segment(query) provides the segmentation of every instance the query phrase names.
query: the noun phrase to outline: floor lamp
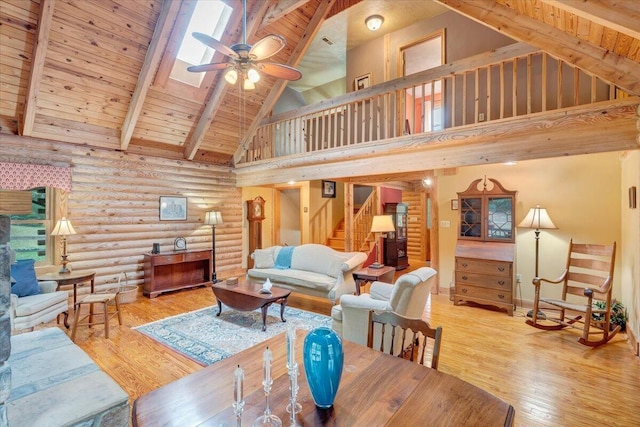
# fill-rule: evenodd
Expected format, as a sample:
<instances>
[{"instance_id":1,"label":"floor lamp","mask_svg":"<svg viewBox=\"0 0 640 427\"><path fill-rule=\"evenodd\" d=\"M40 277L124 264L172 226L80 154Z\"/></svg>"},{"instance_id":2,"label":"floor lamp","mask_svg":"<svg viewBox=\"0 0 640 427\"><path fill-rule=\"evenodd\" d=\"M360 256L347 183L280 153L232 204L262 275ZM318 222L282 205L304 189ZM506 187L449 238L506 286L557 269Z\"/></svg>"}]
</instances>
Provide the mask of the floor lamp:
<instances>
[{"instance_id":1,"label":"floor lamp","mask_svg":"<svg viewBox=\"0 0 640 427\"><path fill-rule=\"evenodd\" d=\"M382 250L379 241L380 234L384 234L395 231L393 220L391 215L377 215L373 217L371 229L371 233L374 233L377 237L376 245L378 249L377 254L377 258L376 263L370 265L369 267L374 268L380 268L384 266L382 262Z\"/></svg>"},{"instance_id":2,"label":"floor lamp","mask_svg":"<svg viewBox=\"0 0 640 427\"><path fill-rule=\"evenodd\" d=\"M61 256L62 262L62 269L58 272L61 274L66 274L71 272L67 267L67 256L67 245L66 236L76 234L76 232L72 225L70 221L64 217L59 220L51 233L52 236L61 236L63 245L63 252Z\"/></svg>"},{"instance_id":3,"label":"floor lamp","mask_svg":"<svg viewBox=\"0 0 640 427\"><path fill-rule=\"evenodd\" d=\"M214 284L218 282L216 271L216 265L215 242L215 226L223 223L221 213L218 211L211 211L206 213L204 225L211 225L212 229L212 260L213 264L211 280Z\"/></svg>"},{"instance_id":4,"label":"floor lamp","mask_svg":"<svg viewBox=\"0 0 640 427\"><path fill-rule=\"evenodd\" d=\"M535 278L539 277L539 237L541 229L558 229L556 227L550 218L545 208L541 208L539 204L535 208L531 208L526 216L518 225L518 227L523 228L535 229ZM532 309L527 314L528 318L532 316ZM545 315L541 312L538 312L539 317L543 317Z\"/></svg>"}]
</instances>

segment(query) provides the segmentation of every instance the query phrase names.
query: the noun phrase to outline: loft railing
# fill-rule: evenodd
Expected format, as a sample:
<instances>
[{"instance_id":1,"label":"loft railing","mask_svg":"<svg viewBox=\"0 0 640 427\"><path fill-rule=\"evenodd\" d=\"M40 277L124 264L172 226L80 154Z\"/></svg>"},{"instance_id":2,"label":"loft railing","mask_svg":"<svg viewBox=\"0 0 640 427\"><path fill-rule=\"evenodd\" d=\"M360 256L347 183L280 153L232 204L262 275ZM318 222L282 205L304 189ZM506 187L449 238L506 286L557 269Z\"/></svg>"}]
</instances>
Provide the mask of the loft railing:
<instances>
[{"instance_id":1,"label":"loft railing","mask_svg":"<svg viewBox=\"0 0 640 427\"><path fill-rule=\"evenodd\" d=\"M252 137L243 143L244 151L241 164L276 158L305 155L413 134L425 133L540 112L549 111L612 99L617 96L617 88L573 66L523 44L518 43L500 49L360 90L290 112L275 115L263 121Z\"/></svg>"}]
</instances>

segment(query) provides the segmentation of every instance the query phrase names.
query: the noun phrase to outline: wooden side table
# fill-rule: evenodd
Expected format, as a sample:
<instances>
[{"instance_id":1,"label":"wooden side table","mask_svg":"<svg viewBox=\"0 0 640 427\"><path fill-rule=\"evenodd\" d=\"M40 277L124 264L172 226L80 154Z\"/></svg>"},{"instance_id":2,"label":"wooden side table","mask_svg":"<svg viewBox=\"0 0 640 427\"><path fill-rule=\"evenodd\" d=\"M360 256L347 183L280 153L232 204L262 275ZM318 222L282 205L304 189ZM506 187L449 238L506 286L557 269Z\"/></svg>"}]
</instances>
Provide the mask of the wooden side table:
<instances>
[{"instance_id":1,"label":"wooden side table","mask_svg":"<svg viewBox=\"0 0 640 427\"><path fill-rule=\"evenodd\" d=\"M90 281L91 293L94 293L94 281L96 273L92 271L78 272L71 271L70 273L57 273L59 272L43 274L36 277L38 281L56 281L59 289L60 286L69 285L73 284L73 301L75 306L77 298L77 285L85 282Z\"/></svg>"},{"instance_id":2,"label":"wooden side table","mask_svg":"<svg viewBox=\"0 0 640 427\"><path fill-rule=\"evenodd\" d=\"M355 283L356 295L360 295L360 287L366 282L380 281L393 284L395 276L396 267L384 266L380 268L375 268L367 267L353 272L353 276Z\"/></svg>"}]
</instances>

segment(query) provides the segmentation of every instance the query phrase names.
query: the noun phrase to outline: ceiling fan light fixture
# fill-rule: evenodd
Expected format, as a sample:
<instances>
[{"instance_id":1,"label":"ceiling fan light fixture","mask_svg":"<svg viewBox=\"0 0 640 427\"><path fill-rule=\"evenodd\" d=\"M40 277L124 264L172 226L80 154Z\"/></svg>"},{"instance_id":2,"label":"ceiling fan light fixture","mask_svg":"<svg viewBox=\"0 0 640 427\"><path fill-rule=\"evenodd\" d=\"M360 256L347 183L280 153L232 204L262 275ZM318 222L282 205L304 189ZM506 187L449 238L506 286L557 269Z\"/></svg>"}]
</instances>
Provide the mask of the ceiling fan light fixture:
<instances>
[{"instance_id":1,"label":"ceiling fan light fixture","mask_svg":"<svg viewBox=\"0 0 640 427\"><path fill-rule=\"evenodd\" d=\"M255 89L255 86L253 82L247 77L244 81L244 87L243 85L244 90L251 90Z\"/></svg>"},{"instance_id":2,"label":"ceiling fan light fixture","mask_svg":"<svg viewBox=\"0 0 640 427\"><path fill-rule=\"evenodd\" d=\"M227 82L228 83L232 85L236 83L238 79L238 73L236 69L234 68L230 68L224 73L224 77Z\"/></svg>"},{"instance_id":3,"label":"ceiling fan light fixture","mask_svg":"<svg viewBox=\"0 0 640 427\"><path fill-rule=\"evenodd\" d=\"M253 83L257 83L260 79L260 75L256 68L254 67L250 67L247 72L247 78Z\"/></svg>"},{"instance_id":4,"label":"ceiling fan light fixture","mask_svg":"<svg viewBox=\"0 0 640 427\"><path fill-rule=\"evenodd\" d=\"M384 21L384 18L380 15L372 15L368 17L367 17L365 21L365 23L368 29L372 31L377 31L382 25Z\"/></svg>"}]
</instances>

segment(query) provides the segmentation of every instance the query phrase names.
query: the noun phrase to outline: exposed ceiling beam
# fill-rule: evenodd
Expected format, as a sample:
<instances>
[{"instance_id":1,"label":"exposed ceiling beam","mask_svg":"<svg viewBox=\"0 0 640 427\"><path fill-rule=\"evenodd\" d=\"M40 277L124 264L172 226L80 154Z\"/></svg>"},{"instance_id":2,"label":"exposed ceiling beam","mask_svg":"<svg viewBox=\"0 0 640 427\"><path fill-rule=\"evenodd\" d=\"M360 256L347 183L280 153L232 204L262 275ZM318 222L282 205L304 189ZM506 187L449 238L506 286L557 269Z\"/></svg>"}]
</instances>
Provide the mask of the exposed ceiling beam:
<instances>
[{"instance_id":1,"label":"exposed ceiling beam","mask_svg":"<svg viewBox=\"0 0 640 427\"><path fill-rule=\"evenodd\" d=\"M517 117L474 125L469 125L426 134L407 135L380 143L369 143L364 147L351 147L346 157L342 149L331 150L310 156L289 156L280 160L274 159L249 166L237 165L235 169L237 187L244 187L286 182L290 180L337 179L359 176L366 170L369 175L382 175L475 165L527 160L614 151L638 149L636 123L639 97L630 97L624 99Z\"/></svg>"},{"instance_id":2,"label":"exposed ceiling beam","mask_svg":"<svg viewBox=\"0 0 640 427\"><path fill-rule=\"evenodd\" d=\"M280 0L270 5L261 24L260 29L276 21L285 15L303 6L311 0Z\"/></svg>"},{"instance_id":3,"label":"exposed ceiling beam","mask_svg":"<svg viewBox=\"0 0 640 427\"><path fill-rule=\"evenodd\" d=\"M22 131L22 135L28 136L32 136L35 118L36 106L39 93L40 83L44 67L51 24L54 12L54 6L55 0L43 0L40 7L37 30L35 36L27 91L25 97L25 105Z\"/></svg>"},{"instance_id":4,"label":"exposed ceiling beam","mask_svg":"<svg viewBox=\"0 0 640 427\"><path fill-rule=\"evenodd\" d=\"M608 1L598 0L580 1L541 0L542 2L569 12L583 18L640 40L640 11L637 0Z\"/></svg>"},{"instance_id":5,"label":"exposed ceiling beam","mask_svg":"<svg viewBox=\"0 0 640 427\"><path fill-rule=\"evenodd\" d=\"M199 120L191 137L184 146L184 156L186 159L193 160L213 121L220 107L227 92L228 86L223 77L223 73L219 73L217 80L212 89L212 92L205 105ZM247 19L247 40L254 37L262 18L266 12L269 3L264 1L257 1L258 7L252 11L251 15ZM235 24L236 27L242 18L242 13L235 16L238 20ZM241 78L238 84L241 84ZM239 8L240 12L243 8Z\"/></svg>"},{"instance_id":6,"label":"exposed ceiling beam","mask_svg":"<svg viewBox=\"0 0 640 427\"><path fill-rule=\"evenodd\" d=\"M336 0L323 0L316 10L298 44L292 52L287 64L293 67L297 66L304 56L320 28L327 14ZM266 98L262 106L246 133L244 138L237 148L233 158L233 163L236 164L240 159L244 152L244 146L253 136L260 124L262 120L272 109L287 85L288 81L280 79L278 79Z\"/></svg>"},{"instance_id":7,"label":"exposed ceiling beam","mask_svg":"<svg viewBox=\"0 0 640 427\"><path fill-rule=\"evenodd\" d=\"M521 14L510 8L497 3L493 1L435 0L455 11L514 39L527 43L540 49L559 59L574 65L611 83L634 95L640 95L640 64L599 46L593 44L546 24Z\"/></svg>"},{"instance_id":8,"label":"exposed ceiling beam","mask_svg":"<svg viewBox=\"0 0 640 427\"><path fill-rule=\"evenodd\" d=\"M126 150L127 149L134 131L148 92L166 48L172 30L173 24L181 7L181 2L165 0L155 27L154 32L141 69L138 78L127 112L123 122L120 143L120 150Z\"/></svg>"}]
</instances>

